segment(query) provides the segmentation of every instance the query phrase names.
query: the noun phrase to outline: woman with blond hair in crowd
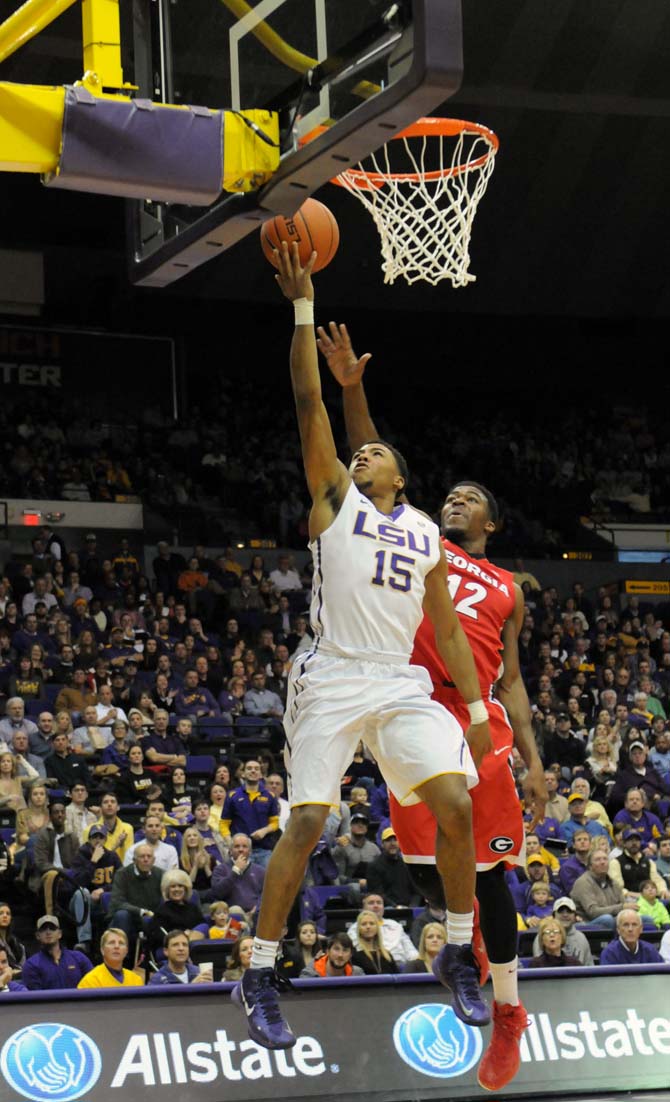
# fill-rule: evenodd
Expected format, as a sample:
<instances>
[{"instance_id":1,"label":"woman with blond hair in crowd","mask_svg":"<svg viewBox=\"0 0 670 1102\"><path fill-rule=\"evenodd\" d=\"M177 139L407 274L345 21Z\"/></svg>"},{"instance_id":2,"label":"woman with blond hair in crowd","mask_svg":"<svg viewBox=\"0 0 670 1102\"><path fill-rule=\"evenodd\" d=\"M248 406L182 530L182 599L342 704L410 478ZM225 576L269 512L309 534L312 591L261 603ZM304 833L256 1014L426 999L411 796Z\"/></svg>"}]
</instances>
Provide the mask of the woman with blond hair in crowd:
<instances>
[{"instance_id":1,"label":"woman with blond hair in crowd","mask_svg":"<svg viewBox=\"0 0 670 1102\"><path fill-rule=\"evenodd\" d=\"M162 947L166 933L174 929L183 930L191 940L198 940L203 936L195 928L204 923L205 919L199 904L192 902L193 886L189 875L182 869L172 869L164 873L161 882L161 892L163 899L155 911L147 932L149 944L154 949Z\"/></svg>"},{"instance_id":2,"label":"woman with blond hair in crowd","mask_svg":"<svg viewBox=\"0 0 670 1102\"><path fill-rule=\"evenodd\" d=\"M541 952L529 962L528 967L532 968L577 967L583 963L575 957L565 953L566 933L562 923L553 915L541 919L538 928L538 936Z\"/></svg>"},{"instance_id":3,"label":"woman with blond hair in crowd","mask_svg":"<svg viewBox=\"0 0 670 1102\"><path fill-rule=\"evenodd\" d=\"M443 924L436 922L429 922L423 928L419 939L418 957L402 966L403 973L432 973L432 966L433 962L446 942L446 932Z\"/></svg>"},{"instance_id":4,"label":"woman with blond hair in crowd","mask_svg":"<svg viewBox=\"0 0 670 1102\"><path fill-rule=\"evenodd\" d=\"M26 802L23 795L23 786L17 774L17 764L15 758L9 751L0 753L0 806L18 811L26 808Z\"/></svg>"},{"instance_id":5,"label":"woman with blond hair in crowd","mask_svg":"<svg viewBox=\"0 0 670 1102\"><path fill-rule=\"evenodd\" d=\"M364 910L357 915L355 941L358 947L351 957L351 964L359 966L366 975L385 974L394 974L398 972L398 967L393 957L383 945L380 919L371 911Z\"/></svg>"},{"instance_id":6,"label":"woman with blond hair in crowd","mask_svg":"<svg viewBox=\"0 0 670 1102\"><path fill-rule=\"evenodd\" d=\"M46 785L41 780L32 783L25 792L26 800L25 807L16 814L16 842L19 849L24 848L30 837L48 825L50 821L48 795Z\"/></svg>"},{"instance_id":7,"label":"woman with blond hair in crowd","mask_svg":"<svg viewBox=\"0 0 670 1102\"><path fill-rule=\"evenodd\" d=\"M240 980L244 972L250 967L253 945L253 937L249 935L245 935L238 940L233 946L223 978L226 981L236 981Z\"/></svg>"},{"instance_id":8,"label":"woman with blond hair in crowd","mask_svg":"<svg viewBox=\"0 0 670 1102\"><path fill-rule=\"evenodd\" d=\"M198 893L201 899L205 900L211 888L212 865L210 856L205 847L204 839L196 827L188 827L183 831L180 863L182 868L189 876L192 886Z\"/></svg>"},{"instance_id":9,"label":"woman with blond hair in crowd","mask_svg":"<svg viewBox=\"0 0 670 1102\"><path fill-rule=\"evenodd\" d=\"M65 734L70 739L74 731L70 713L67 710L63 709L56 713L53 737L60 734Z\"/></svg>"}]
</instances>

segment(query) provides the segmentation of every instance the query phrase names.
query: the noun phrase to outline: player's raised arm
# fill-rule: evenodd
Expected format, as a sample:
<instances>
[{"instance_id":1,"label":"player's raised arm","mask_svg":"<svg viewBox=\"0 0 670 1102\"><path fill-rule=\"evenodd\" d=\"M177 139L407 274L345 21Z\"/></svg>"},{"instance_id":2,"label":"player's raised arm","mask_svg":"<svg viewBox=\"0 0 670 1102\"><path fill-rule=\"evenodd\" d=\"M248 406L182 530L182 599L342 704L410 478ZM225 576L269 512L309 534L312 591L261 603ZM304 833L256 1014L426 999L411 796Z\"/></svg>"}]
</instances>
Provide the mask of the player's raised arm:
<instances>
[{"instance_id":1,"label":"player's raised arm","mask_svg":"<svg viewBox=\"0 0 670 1102\"><path fill-rule=\"evenodd\" d=\"M496 688L496 695L507 711L514 735L514 742L528 770L523 782L523 787L526 805L533 813L531 831L544 817L545 806L548 799L543 766L538 752L532 727L530 707L519 664L518 641L524 618L524 601L521 589L515 585L515 607L513 613L504 625L502 630L503 652L502 657L504 672Z\"/></svg>"},{"instance_id":2,"label":"player's raised arm","mask_svg":"<svg viewBox=\"0 0 670 1102\"><path fill-rule=\"evenodd\" d=\"M318 337L317 344L328 364L329 369L343 389L343 407L348 441L352 454L368 441L378 439L379 435L370 414L363 383L363 373L372 354L366 353L358 359L353 349L346 325L330 322L327 331L323 326L317 329Z\"/></svg>"},{"instance_id":3,"label":"player's raised arm","mask_svg":"<svg viewBox=\"0 0 670 1102\"><path fill-rule=\"evenodd\" d=\"M278 255L278 273L276 279L284 295L295 304L296 324L290 352L290 368L306 476L313 506L310 516L310 537L315 538L330 524L346 493L350 480L347 470L338 459L330 422L323 401L313 320L314 292L310 274L317 254L313 253L305 267L301 267L297 244L290 248L283 242Z\"/></svg>"},{"instance_id":4,"label":"player's raised arm","mask_svg":"<svg viewBox=\"0 0 670 1102\"><path fill-rule=\"evenodd\" d=\"M447 585L448 567L442 547L440 561L426 577L423 607L426 614L433 623L438 650L459 692L470 709L471 725L466 734L475 765L479 765L483 757L492 747L486 707L481 698L481 690L471 649L457 616Z\"/></svg>"}]
</instances>

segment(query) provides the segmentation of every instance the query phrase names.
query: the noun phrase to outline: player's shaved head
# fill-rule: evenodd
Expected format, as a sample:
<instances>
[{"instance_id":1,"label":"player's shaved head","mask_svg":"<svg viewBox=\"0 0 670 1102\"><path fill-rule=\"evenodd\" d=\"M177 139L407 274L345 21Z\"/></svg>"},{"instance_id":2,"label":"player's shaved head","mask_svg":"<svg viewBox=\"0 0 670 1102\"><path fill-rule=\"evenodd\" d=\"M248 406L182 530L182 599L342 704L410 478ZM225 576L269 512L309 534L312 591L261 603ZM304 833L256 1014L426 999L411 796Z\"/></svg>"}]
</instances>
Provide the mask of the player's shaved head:
<instances>
[{"instance_id":1,"label":"player's shaved head","mask_svg":"<svg viewBox=\"0 0 670 1102\"><path fill-rule=\"evenodd\" d=\"M499 517L499 510L496 500L493 495L486 487L474 480L465 478L459 480L453 484L447 493L447 497L457 489L466 486L471 487L479 491L484 497L487 503L490 520L497 524Z\"/></svg>"}]
</instances>

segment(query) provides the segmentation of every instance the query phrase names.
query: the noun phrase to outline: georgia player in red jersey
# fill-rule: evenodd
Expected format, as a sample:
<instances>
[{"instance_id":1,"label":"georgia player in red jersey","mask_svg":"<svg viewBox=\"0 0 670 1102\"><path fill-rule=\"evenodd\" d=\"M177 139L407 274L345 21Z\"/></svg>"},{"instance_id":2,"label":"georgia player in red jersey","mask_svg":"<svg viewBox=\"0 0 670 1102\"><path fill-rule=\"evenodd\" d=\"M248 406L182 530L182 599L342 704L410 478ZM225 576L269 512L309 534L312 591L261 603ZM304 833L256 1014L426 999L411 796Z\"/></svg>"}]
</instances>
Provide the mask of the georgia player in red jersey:
<instances>
[{"instance_id":1,"label":"georgia player in red jersey","mask_svg":"<svg viewBox=\"0 0 670 1102\"><path fill-rule=\"evenodd\" d=\"M517 924L516 910L504 878L505 869L524 862L524 833L521 809L508 759L515 745L529 770L524 781L524 800L534 813L534 821L542 817L547 796L543 771L533 735L528 700L519 669L518 638L524 615L523 596L510 573L485 559L487 538L495 532L498 515L496 501L486 488L470 480L455 483L447 495L441 516L452 600L471 647L489 717L493 748L479 766L479 783L471 792L477 865L477 885L481 930L490 962L494 994L493 1034L477 1073L480 1086L497 1092L513 1079L519 1067L519 1042L528 1020L518 994ZM319 328L319 346L343 391L346 428L352 449L377 436L367 405L362 378L369 354L357 359L345 327L330 323L329 332ZM435 907L445 908L435 865L435 821L420 804L406 809L391 801L391 818L401 849L417 887ZM469 712L440 659L429 622L425 620L417 633L412 661L427 668L434 684L434 696L468 728Z\"/></svg>"}]
</instances>

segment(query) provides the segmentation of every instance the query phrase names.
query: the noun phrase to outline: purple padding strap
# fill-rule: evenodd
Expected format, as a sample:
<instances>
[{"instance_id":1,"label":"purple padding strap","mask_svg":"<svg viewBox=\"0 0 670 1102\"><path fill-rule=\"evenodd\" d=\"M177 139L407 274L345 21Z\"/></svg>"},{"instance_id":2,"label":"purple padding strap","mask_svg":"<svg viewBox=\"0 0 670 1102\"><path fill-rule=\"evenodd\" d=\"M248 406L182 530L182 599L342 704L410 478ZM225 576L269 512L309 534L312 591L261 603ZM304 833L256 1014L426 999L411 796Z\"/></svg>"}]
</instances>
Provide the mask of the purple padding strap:
<instances>
[{"instance_id":1,"label":"purple padding strap","mask_svg":"<svg viewBox=\"0 0 670 1102\"><path fill-rule=\"evenodd\" d=\"M82 87L66 89L61 154L58 173L45 175L42 181L49 187L202 206L211 204L220 196L223 172L223 112L200 107L181 109L160 106L146 101L121 101L100 99Z\"/></svg>"}]
</instances>

